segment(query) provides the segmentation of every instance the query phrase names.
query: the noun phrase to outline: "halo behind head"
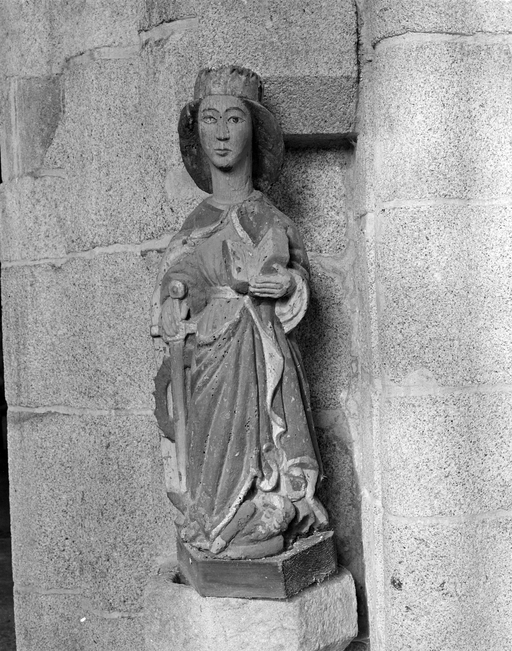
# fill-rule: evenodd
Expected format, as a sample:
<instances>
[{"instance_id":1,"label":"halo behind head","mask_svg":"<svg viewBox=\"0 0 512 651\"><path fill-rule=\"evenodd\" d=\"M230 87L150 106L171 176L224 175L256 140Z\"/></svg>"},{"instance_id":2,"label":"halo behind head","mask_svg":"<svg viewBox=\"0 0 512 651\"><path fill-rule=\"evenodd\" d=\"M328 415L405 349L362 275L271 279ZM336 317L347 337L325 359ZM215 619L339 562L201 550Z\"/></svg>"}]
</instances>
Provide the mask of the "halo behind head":
<instances>
[{"instance_id":1,"label":"halo behind head","mask_svg":"<svg viewBox=\"0 0 512 651\"><path fill-rule=\"evenodd\" d=\"M215 69L207 68L200 70L195 84L194 99L182 109L179 121L178 130L182 158L188 172L200 189L209 193L213 192L209 164L200 144L197 120L199 105L204 98L210 95L229 95L241 98L250 111L253 124L253 184L256 189L265 191L276 179L284 159L284 143L281 129L275 117L260 103L263 95L263 86L260 76L248 69L236 66L225 66Z\"/></svg>"}]
</instances>

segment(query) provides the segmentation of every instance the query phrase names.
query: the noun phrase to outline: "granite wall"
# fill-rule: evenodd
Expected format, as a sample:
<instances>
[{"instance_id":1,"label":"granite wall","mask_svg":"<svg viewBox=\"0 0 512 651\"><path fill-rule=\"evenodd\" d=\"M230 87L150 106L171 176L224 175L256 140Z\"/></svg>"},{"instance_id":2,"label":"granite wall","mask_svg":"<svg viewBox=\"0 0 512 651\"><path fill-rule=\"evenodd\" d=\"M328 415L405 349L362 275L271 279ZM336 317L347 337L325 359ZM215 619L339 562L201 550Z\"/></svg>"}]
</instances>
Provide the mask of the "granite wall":
<instances>
[{"instance_id":1,"label":"granite wall","mask_svg":"<svg viewBox=\"0 0 512 651\"><path fill-rule=\"evenodd\" d=\"M141 596L147 578L175 551L171 509L165 494L158 430L152 413L154 362L149 330L149 302L161 252L188 212L203 198L181 165L176 132L178 112L191 95L195 76L200 66L232 62L254 68L265 78L267 105L280 117L289 143L282 177L269 193L278 206L298 223L312 257L313 305L299 333L308 369L319 437L328 476L321 492L332 516L341 561L352 570L358 584L362 639L367 635L358 470L360 454L349 388L357 381L355 262L357 231L351 210L352 138L357 100L357 23L354 3L280 0L258 1L54 0L47 2L0 0L1 143L3 182L0 186L3 331L8 408L14 578L18 651L143 650Z\"/></svg>"},{"instance_id":2,"label":"granite wall","mask_svg":"<svg viewBox=\"0 0 512 651\"><path fill-rule=\"evenodd\" d=\"M364 458L362 501L372 649L428 651L505 651L512 648L512 564L510 552L512 521L511 427L512 333L512 179L510 126L512 115L512 12L510 2L470 0L378 0L360 3L360 33L361 87L355 174L357 196L353 207L360 221L358 256L360 304L365 323L360 335L362 362L360 387Z\"/></svg>"},{"instance_id":3,"label":"granite wall","mask_svg":"<svg viewBox=\"0 0 512 651\"><path fill-rule=\"evenodd\" d=\"M512 648L511 567L512 510L511 451L511 229L512 5L507 0L312 0L98 0L0 1L0 104L2 175L0 189L3 328L9 433L14 566L18 651L82 650L137 651L142 648L141 594L148 577L175 549L171 512L165 496L158 433L152 413L153 353L149 336L149 300L161 252L186 215L202 198L180 163L175 125L180 108L191 95L195 74L201 65L235 63L255 68L267 83L266 103L282 120L288 146L282 177L269 193L278 206L297 222L312 256L313 304L298 332L309 375L319 440L328 476L321 490L333 521L340 560L353 572L358 589L361 634L352 651L500 651Z\"/></svg>"}]
</instances>

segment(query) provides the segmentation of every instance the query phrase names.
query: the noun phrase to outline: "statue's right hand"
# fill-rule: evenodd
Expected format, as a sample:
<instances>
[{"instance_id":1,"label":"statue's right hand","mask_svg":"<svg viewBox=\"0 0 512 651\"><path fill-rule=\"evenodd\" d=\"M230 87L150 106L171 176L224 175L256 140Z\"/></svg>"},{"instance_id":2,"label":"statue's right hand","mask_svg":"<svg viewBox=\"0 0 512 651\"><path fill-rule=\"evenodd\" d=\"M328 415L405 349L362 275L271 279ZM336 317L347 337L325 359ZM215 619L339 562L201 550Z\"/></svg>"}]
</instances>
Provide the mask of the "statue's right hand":
<instances>
[{"instance_id":1,"label":"statue's right hand","mask_svg":"<svg viewBox=\"0 0 512 651\"><path fill-rule=\"evenodd\" d=\"M188 314L188 307L185 300L168 297L162 305L161 314L161 323L163 330L164 338L174 338L179 335L182 328L182 323L186 318Z\"/></svg>"}]
</instances>

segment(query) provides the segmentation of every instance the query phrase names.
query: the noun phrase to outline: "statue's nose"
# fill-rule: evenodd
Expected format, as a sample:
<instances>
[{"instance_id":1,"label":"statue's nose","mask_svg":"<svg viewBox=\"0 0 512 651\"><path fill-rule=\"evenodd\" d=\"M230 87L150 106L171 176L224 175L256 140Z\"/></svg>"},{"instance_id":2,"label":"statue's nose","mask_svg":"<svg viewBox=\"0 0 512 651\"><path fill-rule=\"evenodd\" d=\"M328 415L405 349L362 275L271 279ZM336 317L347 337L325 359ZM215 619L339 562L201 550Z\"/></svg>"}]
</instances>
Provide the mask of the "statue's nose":
<instances>
[{"instance_id":1,"label":"statue's nose","mask_svg":"<svg viewBox=\"0 0 512 651\"><path fill-rule=\"evenodd\" d=\"M227 125L222 119L218 121L217 126L217 132L216 136L218 140L225 140L229 139L229 130Z\"/></svg>"}]
</instances>

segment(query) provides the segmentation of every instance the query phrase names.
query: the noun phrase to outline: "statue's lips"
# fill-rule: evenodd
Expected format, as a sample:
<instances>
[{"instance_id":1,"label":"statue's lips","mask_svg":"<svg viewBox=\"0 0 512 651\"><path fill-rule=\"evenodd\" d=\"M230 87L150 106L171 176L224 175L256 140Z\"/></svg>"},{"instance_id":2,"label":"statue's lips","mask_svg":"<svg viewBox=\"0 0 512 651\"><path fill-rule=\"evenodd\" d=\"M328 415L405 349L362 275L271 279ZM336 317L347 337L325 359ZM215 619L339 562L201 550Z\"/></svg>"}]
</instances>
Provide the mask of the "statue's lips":
<instances>
[{"instance_id":1,"label":"statue's lips","mask_svg":"<svg viewBox=\"0 0 512 651\"><path fill-rule=\"evenodd\" d=\"M229 149L215 149L215 151L218 155L223 156L224 156L231 152L231 150Z\"/></svg>"}]
</instances>

